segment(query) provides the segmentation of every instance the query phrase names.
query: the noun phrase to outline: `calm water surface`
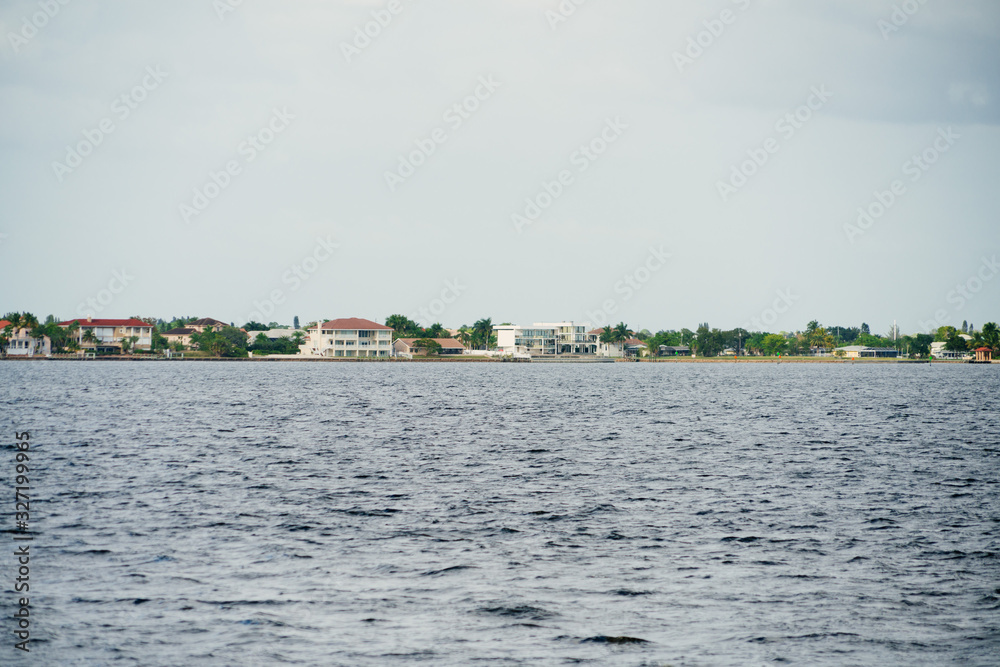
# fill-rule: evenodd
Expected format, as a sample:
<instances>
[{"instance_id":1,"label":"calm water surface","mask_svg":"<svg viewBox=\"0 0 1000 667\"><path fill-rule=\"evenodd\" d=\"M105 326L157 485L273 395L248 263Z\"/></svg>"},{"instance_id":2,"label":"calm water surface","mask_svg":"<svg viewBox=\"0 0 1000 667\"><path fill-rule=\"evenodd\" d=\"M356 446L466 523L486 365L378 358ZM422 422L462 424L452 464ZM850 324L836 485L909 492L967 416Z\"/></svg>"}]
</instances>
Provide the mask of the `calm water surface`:
<instances>
[{"instance_id":1,"label":"calm water surface","mask_svg":"<svg viewBox=\"0 0 1000 667\"><path fill-rule=\"evenodd\" d=\"M2 664L245 665L497 665L999 664L1000 653L1000 367L962 365L586 364L0 363L3 485L13 485L13 432L32 433L32 652L27 658L12 649L13 557L3 558ZM2 553L11 553L12 494L4 492ZM621 635L644 642L610 642Z\"/></svg>"}]
</instances>

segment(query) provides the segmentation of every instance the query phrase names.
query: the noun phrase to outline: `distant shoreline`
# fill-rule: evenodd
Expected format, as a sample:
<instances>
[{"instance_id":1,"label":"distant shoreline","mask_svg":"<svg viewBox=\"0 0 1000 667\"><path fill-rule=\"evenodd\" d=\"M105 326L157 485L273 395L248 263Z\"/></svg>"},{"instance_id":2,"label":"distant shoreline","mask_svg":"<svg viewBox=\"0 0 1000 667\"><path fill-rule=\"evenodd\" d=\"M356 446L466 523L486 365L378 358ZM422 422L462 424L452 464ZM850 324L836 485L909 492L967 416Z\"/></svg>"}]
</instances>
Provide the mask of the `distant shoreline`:
<instances>
[{"instance_id":1,"label":"distant shoreline","mask_svg":"<svg viewBox=\"0 0 1000 667\"><path fill-rule=\"evenodd\" d=\"M383 363L509 363L578 364L612 363L604 358L582 359L556 358L552 359L518 360L475 356L452 358L443 357L406 359L397 357L387 358L347 358L267 356L248 358L220 357L193 357L177 358L151 357L143 355L111 355L86 359L74 356L58 357L7 357L0 360L16 362L60 361L168 362L254 362ZM977 364L964 360L917 360L888 358L844 359L833 357L791 357L787 358L761 357L674 357L670 358L643 359L632 362L614 362L621 363L697 363L720 364L747 363L758 364L765 363L780 364L784 363L871 364L879 365L906 364Z\"/></svg>"}]
</instances>

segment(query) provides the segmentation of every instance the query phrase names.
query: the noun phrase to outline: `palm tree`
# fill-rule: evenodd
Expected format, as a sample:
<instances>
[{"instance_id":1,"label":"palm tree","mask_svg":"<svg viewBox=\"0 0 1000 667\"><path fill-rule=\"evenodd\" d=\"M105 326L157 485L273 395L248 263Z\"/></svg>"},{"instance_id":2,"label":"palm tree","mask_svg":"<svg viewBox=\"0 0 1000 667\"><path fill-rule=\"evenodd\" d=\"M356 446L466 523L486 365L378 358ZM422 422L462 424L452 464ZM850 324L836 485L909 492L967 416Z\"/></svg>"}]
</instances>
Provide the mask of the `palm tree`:
<instances>
[{"instance_id":1,"label":"palm tree","mask_svg":"<svg viewBox=\"0 0 1000 667\"><path fill-rule=\"evenodd\" d=\"M625 355L625 342L632 337L633 333L624 322L621 322L612 329L612 336L613 342L620 344L623 358Z\"/></svg>"},{"instance_id":2,"label":"palm tree","mask_svg":"<svg viewBox=\"0 0 1000 667\"><path fill-rule=\"evenodd\" d=\"M598 337L599 341L603 344L607 346L615 342L614 333L612 328L610 324L603 326Z\"/></svg>"},{"instance_id":3,"label":"palm tree","mask_svg":"<svg viewBox=\"0 0 1000 667\"><path fill-rule=\"evenodd\" d=\"M215 336L208 342L208 349L218 357L220 357L228 351L229 345L228 341L224 338L220 336Z\"/></svg>"},{"instance_id":4,"label":"palm tree","mask_svg":"<svg viewBox=\"0 0 1000 667\"><path fill-rule=\"evenodd\" d=\"M393 314L388 317L385 322L385 325L390 327L395 331L395 338L404 337L407 331L415 324L405 316L401 314Z\"/></svg>"},{"instance_id":5,"label":"palm tree","mask_svg":"<svg viewBox=\"0 0 1000 667\"><path fill-rule=\"evenodd\" d=\"M446 338L451 336L441 323L435 323L425 330L425 337L430 338Z\"/></svg>"},{"instance_id":6,"label":"palm tree","mask_svg":"<svg viewBox=\"0 0 1000 667\"><path fill-rule=\"evenodd\" d=\"M95 345L99 342L97 338L92 329L87 329L83 334L81 338L83 342L91 343ZM78 324L74 322L76 324L78 329Z\"/></svg>"},{"instance_id":7,"label":"palm tree","mask_svg":"<svg viewBox=\"0 0 1000 667\"><path fill-rule=\"evenodd\" d=\"M121 347L121 351L124 355L132 352L134 348L135 343L139 340L139 336L130 336L132 337L123 338L120 343Z\"/></svg>"},{"instance_id":8,"label":"palm tree","mask_svg":"<svg viewBox=\"0 0 1000 667\"><path fill-rule=\"evenodd\" d=\"M22 317L19 312L12 312L5 315L2 319L8 320L10 324L5 327L8 332L9 333L17 329L21 326Z\"/></svg>"},{"instance_id":9,"label":"palm tree","mask_svg":"<svg viewBox=\"0 0 1000 667\"><path fill-rule=\"evenodd\" d=\"M472 334L470 330L465 324L461 326L456 337L463 345L468 346L472 339Z\"/></svg>"},{"instance_id":10,"label":"palm tree","mask_svg":"<svg viewBox=\"0 0 1000 667\"><path fill-rule=\"evenodd\" d=\"M477 347L481 345L488 350L492 333L493 326L491 318L484 318L474 323L473 328L473 342Z\"/></svg>"},{"instance_id":11,"label":"palm tree","mask_svg":"<svg viewBox=\"0 0 1000 667\"><path fill-rule=\"evenodd\" d=\"M995 351L1000 352L1000 330L995 322L988 322L983 325L980 333L985 344L990 347Z\"/></svg>"}]
</instances>

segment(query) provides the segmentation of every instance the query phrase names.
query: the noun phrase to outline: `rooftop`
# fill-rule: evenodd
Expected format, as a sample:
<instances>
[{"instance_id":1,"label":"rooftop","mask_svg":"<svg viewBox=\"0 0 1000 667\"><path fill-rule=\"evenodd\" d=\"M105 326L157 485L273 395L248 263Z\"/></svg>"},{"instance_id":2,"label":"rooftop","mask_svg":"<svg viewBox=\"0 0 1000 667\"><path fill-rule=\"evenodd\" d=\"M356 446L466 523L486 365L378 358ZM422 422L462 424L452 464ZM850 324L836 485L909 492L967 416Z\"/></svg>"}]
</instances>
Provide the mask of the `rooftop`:
<instances>
[{"instance_id":1,"label":"rooftop","mask_svg":"<svg viewBox=\"0 0 1000 667\"><path fill-rule=\"evenodd\" d=\"M136 318L124 319L104 319L82 318L78 318L59 323L59 326L66 327L77 321L81 327L92 327L96 326L107 327L152 327L152 325Z\"/></svg>"},{"instance_id":2,"label":"rooftop","mask_svg":"<svg viewBox=\"0 0 1000 667\"><path fill-rule=\"evenodd\" d=\"M453 338L433 338L433 340L439 344L442 348L457 349L465 349L465 346L459 341ZM418 340L423 340L420 338L402 338L397 340L404 342L407 346L412 347L414 342Z\"/></svg>"},{"instance_id":3,"label":"rooftop","mask_svg":"<svg viewBox=\"0 0 1000 667\"><path fill-rule=\"evenodd\" d=\"M325 322L320 325L320 328L326 330L392 330L392 328L366 319L358 318L344 318Z\"/></svg>"}]
</instances>

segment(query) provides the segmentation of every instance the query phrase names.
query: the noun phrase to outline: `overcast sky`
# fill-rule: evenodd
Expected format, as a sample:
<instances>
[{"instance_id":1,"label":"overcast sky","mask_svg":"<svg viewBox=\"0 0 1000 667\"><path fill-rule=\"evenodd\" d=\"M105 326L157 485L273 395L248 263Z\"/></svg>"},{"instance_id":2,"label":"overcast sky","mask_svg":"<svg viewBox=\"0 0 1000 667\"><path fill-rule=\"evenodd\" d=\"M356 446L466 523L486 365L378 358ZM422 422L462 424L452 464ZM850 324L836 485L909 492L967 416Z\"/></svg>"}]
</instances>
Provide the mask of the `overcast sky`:
<instances>
[{"instance_id":1,"label":"overcast sky","mask_svg":"<svg viewBox=\"0 0 1000 667\"><path fill-rule=\"evenodd\" d=\"M881 2L718 1L714 2L468 0L107 2L7 1L0 8L0 267L0 311L27 310L44 317L208 316L232 322L358 317L382 321L392 312L453 327L490 315L495 322L586 321L596 325L623 320L635 328L736 327L795 331L811 320L887 331L895 318L905 333L929 324L1000 319L1000 186L1000 2Z\"/></svg>"}]
</instances>

